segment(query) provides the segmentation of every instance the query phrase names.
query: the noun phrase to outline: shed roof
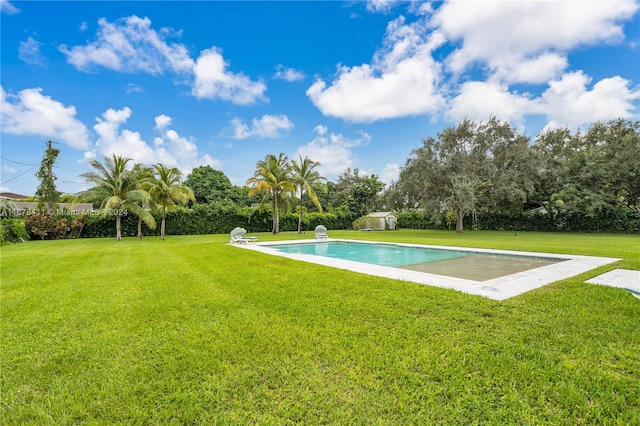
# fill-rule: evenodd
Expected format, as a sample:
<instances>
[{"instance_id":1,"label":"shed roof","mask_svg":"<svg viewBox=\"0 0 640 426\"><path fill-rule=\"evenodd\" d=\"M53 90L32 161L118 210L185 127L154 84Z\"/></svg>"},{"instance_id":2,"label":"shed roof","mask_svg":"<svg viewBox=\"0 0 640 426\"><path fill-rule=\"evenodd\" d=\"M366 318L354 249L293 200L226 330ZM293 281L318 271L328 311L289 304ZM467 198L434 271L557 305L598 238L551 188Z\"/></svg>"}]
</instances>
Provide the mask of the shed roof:
<instances>
[{"instance_id":1,"label":"shed roof","mask_svg":"<svg viewBox=\"0 0 640 426\"><path fill-rule=\"evenodd\" d=\"M391 212L373 212L366 215L370 217L383 218L390 216L394 216L396 215Z\"/></svg>"}]
</instances>

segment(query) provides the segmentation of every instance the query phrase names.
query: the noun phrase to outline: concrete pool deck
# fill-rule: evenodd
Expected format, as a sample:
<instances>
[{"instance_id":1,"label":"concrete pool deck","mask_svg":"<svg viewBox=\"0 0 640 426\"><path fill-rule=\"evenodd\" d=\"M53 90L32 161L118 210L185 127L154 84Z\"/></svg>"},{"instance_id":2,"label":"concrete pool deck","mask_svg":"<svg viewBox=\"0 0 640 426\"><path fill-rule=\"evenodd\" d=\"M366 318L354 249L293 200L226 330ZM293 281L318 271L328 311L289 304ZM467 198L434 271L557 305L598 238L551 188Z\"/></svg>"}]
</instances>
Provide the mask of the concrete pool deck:
<instances>
[{"instance_id":1,"label":"concrete pool deck","mask_svg":"<svg viewBox=\"0 0 640 426\"><path fill-rule=\"evenodd\" d=\"M640 271L633 270L615 269L586 281L586 283L603 285L634 290L640 292Z\"/></svg>"},{"instance_id":2,"label":"concrete pool deck","mask_svg":"<svg viewBox=\"0 0 640 426\"><path fill-rule=\"evenodd\" d=\"M274 246L282 244L320 243L316 240L300 240L234 245L242 248L291 259L382 277L457 290L465 293L482 296L497 300L503 300L543 286L548 284L575 276L596 268L616 262L621 259L602 257L556 254L454 247L396 243L374 242L327 238L326 242L335 241L380 244L390 244L413 247L463 251L495 255L522 256L561 261L547 265L482 281L478 281L392 267L383 266L306 254L294 253L286 253L265 245Z\"/></svg>"}]
</instances>

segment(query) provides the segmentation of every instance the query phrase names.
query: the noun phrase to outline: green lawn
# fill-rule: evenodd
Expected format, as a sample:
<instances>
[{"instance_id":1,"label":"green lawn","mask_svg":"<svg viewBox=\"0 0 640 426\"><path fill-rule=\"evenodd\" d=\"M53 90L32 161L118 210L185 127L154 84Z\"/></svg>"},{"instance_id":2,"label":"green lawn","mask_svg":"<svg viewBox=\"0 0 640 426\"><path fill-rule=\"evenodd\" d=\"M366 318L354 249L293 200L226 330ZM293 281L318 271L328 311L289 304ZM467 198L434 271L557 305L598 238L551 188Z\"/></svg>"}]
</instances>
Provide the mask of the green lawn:
<instances>
[{"instance_id":1,"label":"green lawn","mask_svg":"<svg viewBox=\"0 0 640 426\"><path fill-rule=\"evenodd\" d=\"M640 301L623 290L587 284L583 281L613 268L640 269L640 237L636 235L558 234L468 231L459 236L452 232L403 230L394 232L329 231L329 237L353 238L620 257L624 261L499 302L450 290L373 277L228 247L228 235L170 236L164 243L157 238L43 241L7 246L1 248L0 373L1 421L5 424L161 424L364 424L640 424ZM294 232L275 237L259 233L260 241L299 238Z\"/></svg>"}]
</instances>

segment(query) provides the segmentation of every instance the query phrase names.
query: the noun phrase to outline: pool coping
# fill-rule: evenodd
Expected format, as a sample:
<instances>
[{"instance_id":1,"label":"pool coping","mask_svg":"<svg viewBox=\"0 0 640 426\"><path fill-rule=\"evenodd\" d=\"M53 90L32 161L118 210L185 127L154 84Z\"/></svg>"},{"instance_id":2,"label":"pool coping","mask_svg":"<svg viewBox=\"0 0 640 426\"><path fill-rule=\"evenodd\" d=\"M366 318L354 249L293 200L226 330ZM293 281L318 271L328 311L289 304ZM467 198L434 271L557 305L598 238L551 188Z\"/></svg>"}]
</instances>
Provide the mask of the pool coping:
<instances>
[{"instance_id":1,"label":"pool coping","mask_svg":"<svg viewBox=\"0 0 640 426\"><path fill-rule=\"evenodd\" d=\"M249 244L234 244L234 246L295 260L381 277L456 290L469 294L482 296L496 300L504 300L557 281L563 280L621 260L616 258L517 251L431 245L327 238L323 240L296 240L261 242ZM298 253L284 253L266 246L289 244L333 242L382 244L472 252L499 255L511 255L563 260L557 263L484 281L475 281L392 267L369 264L359 262Z\"/></svg>"}]
</instances>

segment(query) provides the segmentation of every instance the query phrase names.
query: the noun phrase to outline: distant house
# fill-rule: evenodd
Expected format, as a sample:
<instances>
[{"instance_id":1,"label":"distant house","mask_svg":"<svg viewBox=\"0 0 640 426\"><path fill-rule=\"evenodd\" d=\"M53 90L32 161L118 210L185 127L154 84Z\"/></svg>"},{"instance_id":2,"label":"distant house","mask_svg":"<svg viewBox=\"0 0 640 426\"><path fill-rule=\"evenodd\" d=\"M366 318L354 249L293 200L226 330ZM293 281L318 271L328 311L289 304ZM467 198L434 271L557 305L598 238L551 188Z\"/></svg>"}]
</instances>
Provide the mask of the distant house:
<instances>
[{"instance_id":1,"label":"distant house","mask_svg":"<svg viewBox=\"0 0 640 426\"><path fill-rule=\"evenodd\" d=\"M9 192L0 192L0 199L4 199L12 201L16 201L23 200L27 199L29 197L22 195L18 194Z\"/></svg>"},{"instance_id":2,"label":"distant house","mask_svg":"<svg viewBox=\"0 0 640 426\"><path fill-rule=\"evenodd\" d=\"M367 215L367 217L371 217L376 219L378 223L377 227L372 227L372 230L395 230L397 222L397 216L391 212L372 212Z\"/></svg>"}]
</instances>

